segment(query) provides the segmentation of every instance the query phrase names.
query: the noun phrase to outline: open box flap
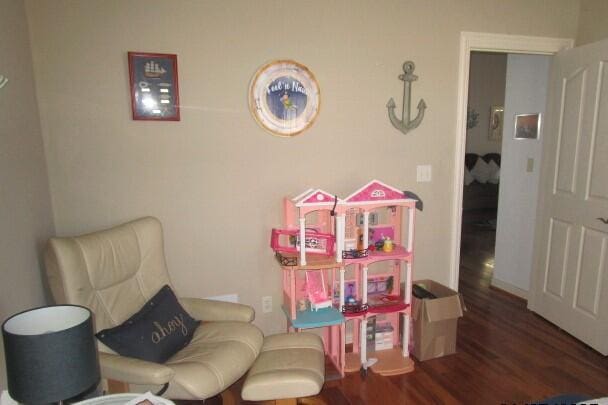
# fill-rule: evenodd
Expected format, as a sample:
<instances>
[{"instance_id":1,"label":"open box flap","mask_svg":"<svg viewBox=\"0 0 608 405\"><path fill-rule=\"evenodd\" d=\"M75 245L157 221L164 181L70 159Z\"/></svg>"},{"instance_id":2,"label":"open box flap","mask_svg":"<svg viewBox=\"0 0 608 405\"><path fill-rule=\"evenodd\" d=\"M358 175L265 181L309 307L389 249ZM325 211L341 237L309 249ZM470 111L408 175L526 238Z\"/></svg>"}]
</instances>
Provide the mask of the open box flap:
<instances>
[{"instance_id":1,"label":"open box flap","mask_svg":"<svg viewBox=\"0 0 608 405\"><path fill-rule=\"evenodd\" d=\"M425 299L422 306L425 320L429 322L434 322L462 317L463 315L463 309L462 309L460 296L458 295L459 294L447 297L443 297L439 299Z\"/></svg>"},{"instance_id":2,"label":"open box flap","mask_svg":"<svg viewBox=\"0 0 608 405\"><path fill-rule=\"evenodd\" d=\"M466 310L461 294L443 285L432 280L419 280L414 282L429 291L437 297L436 299L413 299L412 312L413 319L416 320L423 316L426 322L433 322L457 318L463 316L463 311Z\"/></svg>"},{"instance_id":3,"label":"open box flap","mask_svg":"<svg viewBox=\"0 0 608 405\"><path fill-rule=\"evenodd\" d=\"M433 294L438 298L454 295L459 293L458 292L447 287L439 283L432 280L418 280L413 283L422 287Z\"/></svg>"}]
</instances>

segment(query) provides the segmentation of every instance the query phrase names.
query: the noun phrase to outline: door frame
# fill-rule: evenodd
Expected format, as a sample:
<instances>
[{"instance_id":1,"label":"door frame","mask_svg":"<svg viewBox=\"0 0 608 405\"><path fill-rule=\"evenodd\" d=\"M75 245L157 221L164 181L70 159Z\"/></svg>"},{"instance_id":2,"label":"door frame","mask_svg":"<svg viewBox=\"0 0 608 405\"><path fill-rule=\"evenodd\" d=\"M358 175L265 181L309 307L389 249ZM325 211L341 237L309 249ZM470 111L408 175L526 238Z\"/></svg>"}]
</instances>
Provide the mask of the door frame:
<instances>
[{"instance_id":1,"label":"door frame","mask_svg":"<svg viewBox=\"0 0 608 405\"><path fill-rule=\"evenodd\" d=\"M464 179L464 163L466 143L466 109L468 101L469 71L471 51L552 55L561 50L572 48L574 44L574 39L564 38L541 37L472 32L461 32L460 39L458 89L457 111L456 142L454 161L454 182L452 209L452 224L450 276L449 281L451 289L458 290L458 285L460 266L460 255L463 189Z\"/></svg>"}]
</instances>

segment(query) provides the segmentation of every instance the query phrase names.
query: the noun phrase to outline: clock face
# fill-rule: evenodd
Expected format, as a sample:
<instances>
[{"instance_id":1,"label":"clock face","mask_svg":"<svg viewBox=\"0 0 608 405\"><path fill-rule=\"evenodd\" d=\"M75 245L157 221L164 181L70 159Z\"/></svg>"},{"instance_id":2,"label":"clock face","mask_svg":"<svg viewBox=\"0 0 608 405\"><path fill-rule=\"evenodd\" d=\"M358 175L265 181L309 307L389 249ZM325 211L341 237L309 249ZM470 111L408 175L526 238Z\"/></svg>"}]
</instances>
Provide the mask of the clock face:
<instances>
[{"instance_id":1,"label":"clock face","mask_svg":"<svg viewBox=\"0 0 608 405\"><path fill-rule=\"evenodd\" d=\"M251 83L249 94L249 101L251 112L258 123L266 130L276 135L283 136L292 136L300 133L312 125L319 110L319 99L320 95L318 84L312 73L304 66L296 62L288 60L280 60L269 63L258 70Z\"/></svg>"}]
</instances>

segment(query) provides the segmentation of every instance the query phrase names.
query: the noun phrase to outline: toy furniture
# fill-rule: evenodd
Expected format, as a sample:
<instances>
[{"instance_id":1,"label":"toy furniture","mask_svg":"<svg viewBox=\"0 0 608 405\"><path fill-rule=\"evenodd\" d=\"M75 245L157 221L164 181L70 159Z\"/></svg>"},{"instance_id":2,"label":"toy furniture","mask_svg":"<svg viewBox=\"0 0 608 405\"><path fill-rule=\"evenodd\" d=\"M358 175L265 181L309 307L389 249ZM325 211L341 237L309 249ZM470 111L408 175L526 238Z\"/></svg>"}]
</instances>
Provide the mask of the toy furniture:
<instances>
[{"instance_id":1,"label":"toy furniture","mask_svg":"<svg viewBox=\"0 0 608 405\"><path fill-rule=\"evenodd\" d=\"M273 229L271 236L271 248L277 252L295 253L300 251L300 235L299 231L294 229L290 230L277 229ZM308 253L316 253L330 256L334 254L335 237L331 234L321 233L314 230L305 230L305 248Z\"/></svg>"},{"instance_id":2,"label":"toy furniture","mask_svg":"<svg viewBox=\"0 0 608 405\"><path fill-rule=\"evenodd\" d=\"M313 271L306 271L305 273L306 287L308 298L310 302L311 310L316 311L322 308L328 308L332 306L332 302L327 293L323 272Z\"/></svg>"},{"instance_id":3,"label":"toy furniture","mask_svg":"<svg viewBox=\"0 0 608 405\"><path fill-rule=\"evenodd\" d=\"M368 321L373 321L371 325L382 324L384 329L371 334L381 341L373 346L373 357L378 359L371 369L383 375L393 375L413 371L413 363L409 356L411 312L411 292L415 212L417 200L412 193L401 191L377 180L373 180L343 199L319 189L310 189L293 198L284 199L284 228L293 235L300 234L299 240L305 240L310 229L335 236L334 255L329 255L327 250L320 252L304 245L295 250L288 251L271 242L283 274L283 302L289 328L298 331L310 328L322 328L325 351L340 374L366 369L368 364ZM314 273L314 291L322 291L324 297L334 297L333 304L319 310L316 296L310 295L310 278ZM345 327L348 323L352 325L353 351L345 353ZM310 311L298 305L304 298L310 301Z\"/></svg>"}]
</instances>

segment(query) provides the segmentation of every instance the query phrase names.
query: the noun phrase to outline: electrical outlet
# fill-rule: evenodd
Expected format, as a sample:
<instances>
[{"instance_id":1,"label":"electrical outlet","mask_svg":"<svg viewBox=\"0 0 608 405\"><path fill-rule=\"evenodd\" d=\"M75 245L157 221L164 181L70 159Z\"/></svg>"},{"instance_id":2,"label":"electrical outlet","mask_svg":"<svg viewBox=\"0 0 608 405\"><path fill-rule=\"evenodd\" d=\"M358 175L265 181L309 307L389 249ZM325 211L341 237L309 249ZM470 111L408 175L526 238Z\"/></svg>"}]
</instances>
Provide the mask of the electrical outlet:
<instances>
[{"instance_id":1,"label":"electrical outlet","mask_svg":"<svg viewBox=\"0 0 608 405\"><path fill-rule=\"evenodd\" d=\"M272 296L265 296L263 297L262 298L262 312L264 313L268 313L272 312Z\"/></svg>"}]
</instances>

